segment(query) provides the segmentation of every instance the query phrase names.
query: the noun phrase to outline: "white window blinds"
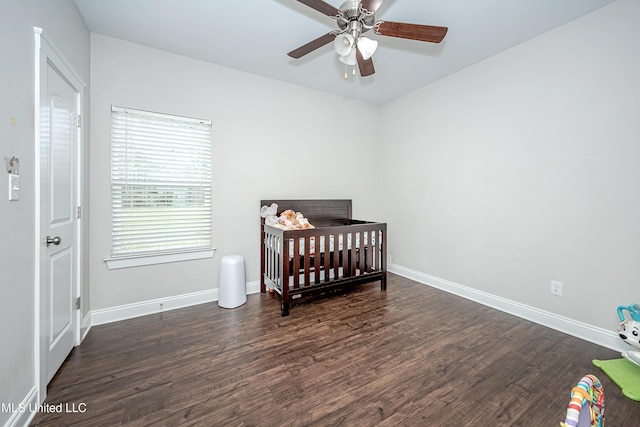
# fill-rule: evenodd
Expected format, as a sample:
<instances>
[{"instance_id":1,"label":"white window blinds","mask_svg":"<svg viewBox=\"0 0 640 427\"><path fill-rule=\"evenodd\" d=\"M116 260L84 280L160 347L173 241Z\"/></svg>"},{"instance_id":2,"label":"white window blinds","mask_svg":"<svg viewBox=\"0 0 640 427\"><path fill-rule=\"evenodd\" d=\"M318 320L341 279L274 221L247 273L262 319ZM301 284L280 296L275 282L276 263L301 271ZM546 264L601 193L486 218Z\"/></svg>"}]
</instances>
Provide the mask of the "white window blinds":
<instances>
[{"instance_id":1,"label":"white window blinds","mask_svg":"<svg viewBox=\"0 0 640 427\"><path fill-rule=\"evenodd\" d=\"M111 161L112 185L112 257L119 257L162 254L207 249L212 247L212 205L211 122L202 120L122 108L112 106Z\"/></svg>"}]
</instances>

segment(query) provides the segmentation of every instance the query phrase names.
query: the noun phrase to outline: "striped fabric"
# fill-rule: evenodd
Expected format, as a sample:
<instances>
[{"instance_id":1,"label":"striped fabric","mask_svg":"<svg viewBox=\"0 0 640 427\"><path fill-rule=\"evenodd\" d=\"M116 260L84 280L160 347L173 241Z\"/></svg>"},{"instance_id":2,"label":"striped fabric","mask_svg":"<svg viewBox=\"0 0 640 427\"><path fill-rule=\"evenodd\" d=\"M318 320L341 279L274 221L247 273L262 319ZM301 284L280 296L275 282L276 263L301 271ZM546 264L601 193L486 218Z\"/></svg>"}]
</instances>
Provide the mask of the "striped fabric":
<instances>
[{"instance_id":1,"label":"striped fabric","mask_svg":"<svg viewBox=\"0 0 640 427\"><path fill-rule=\"evenodd\" d=\"M571 391L571 399L567 409L565 421L560 423L561 427L590 427L588 426L600 427L604 427L604 390L598 378L593 375L585 375Z\"/></svg>"}]
</instances>

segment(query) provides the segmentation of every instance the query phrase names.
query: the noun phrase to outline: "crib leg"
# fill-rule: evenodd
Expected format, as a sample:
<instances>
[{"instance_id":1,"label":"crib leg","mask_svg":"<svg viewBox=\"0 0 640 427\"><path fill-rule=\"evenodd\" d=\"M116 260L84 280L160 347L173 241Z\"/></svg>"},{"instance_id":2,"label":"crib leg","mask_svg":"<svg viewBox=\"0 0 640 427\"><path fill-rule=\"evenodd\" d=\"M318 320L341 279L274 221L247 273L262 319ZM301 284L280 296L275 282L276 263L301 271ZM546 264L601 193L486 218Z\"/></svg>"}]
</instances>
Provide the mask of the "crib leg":
<instances>
[{"instance_id":1,"label":"crib leg","mask_svg":"<svg viewBox=\"0 0 640 427\"><path fill-rule=\"evenodd\" d=\"M284 302L282 302L281 305L281 316L284 317L288 316L289 314L289 304Z\"/></svg>"},{"instance_id":2,"label":"crib leg","mask_svg":"<svg viewBox=\"0 0 640 427\"><path fill-rule=\"evenodd\" d=\"M387 289L387 277L386 272L384 272L381 279L381 289L382 291L386 291Z\"/></svg>"}]
</instances>

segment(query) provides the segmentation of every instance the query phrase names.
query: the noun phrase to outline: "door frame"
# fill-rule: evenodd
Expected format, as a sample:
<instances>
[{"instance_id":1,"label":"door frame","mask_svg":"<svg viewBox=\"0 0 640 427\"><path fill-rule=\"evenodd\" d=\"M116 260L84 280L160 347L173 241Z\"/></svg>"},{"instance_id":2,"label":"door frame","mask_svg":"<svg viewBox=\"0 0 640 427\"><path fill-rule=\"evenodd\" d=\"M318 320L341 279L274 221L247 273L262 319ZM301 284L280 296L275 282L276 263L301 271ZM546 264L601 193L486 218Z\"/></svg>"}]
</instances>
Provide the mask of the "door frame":
<instances>
[{"instance_id":1,"label":"door frame","mask_svg":"<svg viewBox=\"0 0 640 427\"><path fill-rule=\"evenodd\" d=\"M41 119L42 95L46 96L46 84L47 68L50 64L69 82L76 92L76 107L81 121L76 133L76 154L75 163L76 175L74 204L79 209L84 205L82 180L84 165L84 128L83 123L84 92L86 85L82 79L43 30L42 28L34 27L35 43L35 85L34 100L35 104L34 117L35 149L34 164L35 233L34 252L34 369L36 385L38 390L38 402L43 403L46 397L47 384L46 335L43 330L42 322L46 316L41 316L41 311L44 304L44 294L41 290L41 270L40 265L42 258L43 240L41 226L41 158L40 153L42 141L41 134ZM75 232L75 266L76 286L74 297L82 297L83 281L83 253L82 216L77 214ZM76 346L81 343L82 309L77 309L75 313L75 328L74 333Z\"/></svg>"}]
</instances>

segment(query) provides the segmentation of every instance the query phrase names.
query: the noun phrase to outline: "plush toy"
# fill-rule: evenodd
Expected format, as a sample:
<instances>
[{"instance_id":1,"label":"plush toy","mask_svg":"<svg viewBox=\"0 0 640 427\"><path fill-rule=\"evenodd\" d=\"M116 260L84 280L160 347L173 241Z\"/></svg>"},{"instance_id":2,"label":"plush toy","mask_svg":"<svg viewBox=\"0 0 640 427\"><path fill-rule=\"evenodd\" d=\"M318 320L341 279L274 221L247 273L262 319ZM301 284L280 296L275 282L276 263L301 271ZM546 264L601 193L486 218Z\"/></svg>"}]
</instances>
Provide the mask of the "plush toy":
<instances>
[{"instance_id":1,"label":"plush toy","mask_svg":"<svg viewBox=\"0 0 640 427\"><path fill-rule=\"evenodd\" d=\"M260 216L265 219L265 224L271 226L278 226L278 217L276 216L277 212L278 205L275 203L273 203L269 206L263 205L260 210Z\"/></svg>"},{"instance_id":2,"label":"plush toy","mask_svg":"<svg viewBox=\"0 0 640 427\"><path fill-rule=\"evenodd\" d=\"M278 220L280 224L287 228L295 228L295 225L297 225L297 221L295 217L295 212L292 210L284 210L280 215Z\"/></svg>"},{"instance_id":3,"label":"plush toy","mask_svg":"<svg viewBox=\"0 0 640 427\"><path fill-rule=\"evenodd\" d=\"M303 215L302 213L291 210L285 210L279 215L278 222L286 229L305 229L314 228L309 222Z\"/></svg>"},{"instance_id":4,"label":"plush toy","mask_svg":"<svg viewBox=\"0 0 640 427\"><path fill-rule=\"evenodd\" d=\"M618 328L619 336L624 342L638 350L640 350L640 322L632 320L625 320L619 324Z\"/></svg>"},{"instance_id":5,"label":"plush toy","mask_svg":"<svg viewBox=\"0 0 640 427\"><path fill-rule=\"evenodd\" d=\"M314 228L309 222L307 218L304 217L302 213L298 212L296 212L296 219L302 228Z\"/></svg>"},{"instance_id":6,"label":"plush toy","mask_svg":"<svg viewBox=\"0 0 640 427\"><path fill-rule=\"evenodd\" d=\"M619 324L618 329L620 338L627 344L633 347L635 349L624 351L622 354L626 359L640 366L640 322L633 320L625 320Z\"/></svg>"},{"instance_id":7,"label":"plush toy","mask_svg":"<svg viewBox=\"0 0 640 427\"><path fill-rule=\"evenodd\" d=\"M265 225L288 230L299 229L310 229L315 227L309 223L308 219L300 212L295 212L289 209L284 211L278 216L276 215L278 207L277 203L273 203L269 206L261 206L260 215L264 220Z\"/></svg>"},{"instance_id":8,"label":"plush toy","mask_svg":"<svg viewBox=\"0 0 640 427\"><path fill-rule=\"evenodd\" d=\"M604 427L604 389L599 379L593 375L585 375L571 391L571 399L568 406L565 421L560 423L561 427Z\"/></svg>"},{"instance_id":9,"label":"plush toy","mask_svg":"<svg viewBox=\"0 0 640 427\"><path fill-rule=\"evenodd\" d=\"M273 227L277 227L280 225L278 221L278 217L274 215L270 215L265 218L265 225L271 226Z\"/></svg>"},{"instance_id":10,"label":"plush toy","mask_svg":"<svg viewBox=\"0 0 640 427\"><path fill-rule=\"evenodd\" d=\"M262 206L260 212L262 218L266 218L270 216L276 216L278 207L277 203L273 203L269 206L265 206L267 205Z\"/></svg>"}]
</instances>

